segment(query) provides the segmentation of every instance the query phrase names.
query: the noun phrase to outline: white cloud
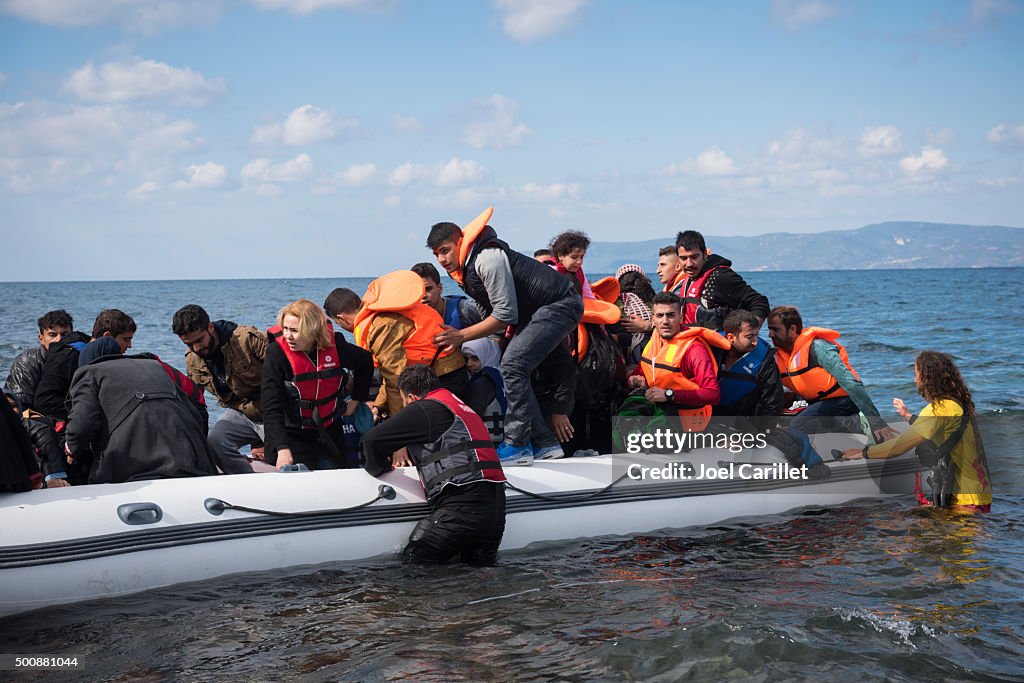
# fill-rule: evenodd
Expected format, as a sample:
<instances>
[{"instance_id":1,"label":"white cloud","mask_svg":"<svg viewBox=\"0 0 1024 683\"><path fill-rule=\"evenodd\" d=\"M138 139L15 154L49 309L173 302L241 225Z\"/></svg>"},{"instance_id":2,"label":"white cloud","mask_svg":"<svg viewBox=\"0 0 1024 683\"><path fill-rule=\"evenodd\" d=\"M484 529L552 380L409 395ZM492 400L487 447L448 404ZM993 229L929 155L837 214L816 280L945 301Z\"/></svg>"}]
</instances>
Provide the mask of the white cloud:
<instances>
[{"instance_id":1,"label":"white cloud","mask_svg":"<svg viewBox=\"0 0 1024 683\"><path fill-rule=\"evenodd\" d=\"M351 118L340 118L328 111L307 103L294 109L283 122L256 127L250 139L255 144L274 144L280 142L288 145L299 146L334 140L341 132L358 127L358 120Z\"/></svg>"},{"instance_id":2,"label":"white cloud","mask_svg":"<svg viewBox=\"0 0 1024 683\"><path fill-rule=\"evenodd\" d=\"M159 29L187 25L208 25L214 22L220 14L221 3L217 0L0 0L0 11L30 21L65 28L114 24L130 30L149 33Z\"/></svg>"},{"instance_id":3,"label":"white cloud","mask_svg":"<svg viewBox=\"0 0 1024 683\"><path fill-rule=\"evenodd\" d=\"M929 146L922 147L920 155L916 156L911 155L900 160L900 166L908 175L914 175L924 171L939 171L945 168L949 165L949 161L941 149Z\"/></svg>"},{"instance_id":4,"label":"white cloud","mask_svg":"<svg viewBox=\"0 0 1024 683\"><path fill-rule=\"evenodd\" d=\"M245 165L241 171L241 177L247 184L268 183L279 183L298 182L309 179L313 174L315 169L312 160L308 155L303 153L292 159L275 165L269 158L258 158Z\"/></svg>"},{"instance_id":5,"label":"white cloud","mask_svg":"<svg viewBox=\"0 0 1024 683\"><path fill-rule=\"evenodd\" d=\"M19 185L23 190L74 180L76 187L85 187L89 176L107 183L129 181L134 185L175 164L176 156L193 150L202 144L197 125L188 119L169 119L162 113L139 111L116 105L88 106L68 106L39 102L0 105L0 159L8 160L4 170L21 178ZM26 186L25 178L31 178L31 184Z\"/></svg>"},{"instance_id":6,"label":"white cloud","mask_svg":"<svg viewBox=\"0 0 1024 683\"><path fill-rule=\"evenodd\" d=\"M838 9L830 3L823 0L774 0L772 4L772 10L776 18L788 28L795 31L820 23L838 14Z\"/></svg>"},{"instance_id":7,"label":"white cloud","mask_svg":"<svg viewBox=\"0 0 1024 683\"><path fill-rule=\"evenodd\" d=\"M160 189L160 185L153 181L146 181L126 193L127 198L136 201L142 201L148 198Z\"/></svg>"},{"instance_id":8,"label":"white cloud","mask_svg":"<svg viewBox=\"0 0 1024 683\"><path fill-rule=\"evenodd\" d=\"M564 199L579 200L581 193L581 186L576 183L553 183L546 185L531 182L522 186L517 193L518 198L525 201L549 202Z\"/></svg>"},{"instance_id":9,"label":"white cloud","mask_svg":"<svg viewBox=\"0 0 1024 683\"><path fill-rule=\"evenodd\" d=\"M176 68L164 63L133 57L119 61L106 63L97 68L90 62L74 72L63 84L62 89L82 99L97 102L114 103L137 99L165 100L170 102L197 106L205 104L211 97L224 91L225 85L222 79L208 79L188 68Z\"/></svg>"},{"instance_id":10,"label":"white cloud","mask_svg":"<svg viewBox=\"0 0 1024 683\"><path fill-rule=\"evenodd\" d=\"M681 173L702 176L713 176L732 175L737 173L739 169L735 163L724 151L717 147L710 147L702 152L694 159L686 160L680 164L671 163L665 170L666 174L673 175Z\"/></svg>"},{"instance_id":11,"label":"white cloud","mask_svg":"<svg viewBox=\"0 0 1024 683\"><path fill-rule=\"evenodd\" d=\"M471 146L478 149L485 148L501 149L521 146L527 137L535 132L523 123L516 120L516 113L519 105L514 100L496 93L479 104L486 112L486 119L471 123L465 128L464 141Z\"/></svg>"},{"instance_id":12,"label":"white cloud","mask_svg":"<svg viewBox=\"0 0 1024 683\"><path fill-rule=\"evenodd\" d=\"M901 139L902 133L895 125L884 125L866 129L860 139L859 151L862 156L871 157L897 154L902 151Z\"/></svg>"},{"instance_id":13,"label":"white cloud","mask_svg":"<svg viewBox=\"0 0 1024 683\"><path fill-rule=\"evenodd\" d=\"M392 122L393 128L396 132L404 134L414 134L423 131L423 126L416 117L412 116L395 115Z\"/></svg>"},{"instance_id":14,"label":"white cloud","mask_svg":"<svg viewBox=\"0 0 1024 683\"><path fill-rule=\"evenodd\" d=\"M576 24L588 0L495 0L495 5L501 14L502 30L512 39L523 42L529 42L549 37Z\"/></svg>"},{"instance_id":15,"label":"white cloud","mask_svg":"<svg viewBox=\"0 0 1024 683\"><path fill-rule=\"evenodd\" d=\"M342 172L319 179L317 183L311 190L316 194L332 194L342 187L351 187L364 186L372 182L378 175L378 168L374 163L352 164Z\"/></svg>"},{"instance_id":16,"label":"white cloud","mask_svg":"<svg viewBox=\"0 0 1024 683\"><path fill-rule=\"evenodd\" d=\"M393 186L404 186L417 181L425 181L440 187L449 187L477 182L487 176L488 172L486 168L474 160L464 160L454 157L448 161L432 165L416 164L408 162L397 167L390 172L388 182Z\"/></svg>"},{"instance_id":17,"label":"white cloud","mask_svg":"<svg viewBox=\"0 0 1024 683\"><path fill-rule=\"evenodd\" d=\"M989 142L996 143L1005 143L1009 142L1016 143L1024 143L1024 124L1019 124L1015 126L1011 124L1000 123L988 131L986 138Z\"/></svg>"},{"instance_id":18,"label":"white cloud","mask_svg":"<svg viewBox=\"0 0 1024 683\"><path fill-rule=\"evenodd\" d=\"M308 15L321 10L336 9L377 9L389 7L393 4L393 0L250 0L251 3L264 10L276 10L283 9L298 15Z\"/></svg>"},{"instance_id":19,"label":"white cloud","mask_svg":"<svg viewBox=\"0 0 1024 683\"><path fill-rule=\"evenodd\" d=\"M982 178L978 180L979 184L989 187L1004 188L1021 184L1023 179L1019 176L1004 176L1006 177L992 178Z\"/></svg>"},{"instance_id":20,"label":"white cloud","mask_svg":"<svg viewBox=\"0 0 1024 683\"><path fill-rule=\"evenodd\" d=\"M772 141L768 147L768 151L771 156L783 161L803 164L820 162L821 160L832 159L842 156L842 143L835 139L821 137L812 132L805 129L795 129L789 131L780 139Z\"/></svg>"},{"instance_id":21,"label":"white cloud","mask_svg":"<svg viewBox=\"0 0 1024 683\"><path fill-rule=\"evenodd\" d=\"M227 170L225 166L210 161L200 165L189 165L187 180L178 181L173 185L177 189L216 189L224 185L227 178Z\"/></svg>"}]
</instances>

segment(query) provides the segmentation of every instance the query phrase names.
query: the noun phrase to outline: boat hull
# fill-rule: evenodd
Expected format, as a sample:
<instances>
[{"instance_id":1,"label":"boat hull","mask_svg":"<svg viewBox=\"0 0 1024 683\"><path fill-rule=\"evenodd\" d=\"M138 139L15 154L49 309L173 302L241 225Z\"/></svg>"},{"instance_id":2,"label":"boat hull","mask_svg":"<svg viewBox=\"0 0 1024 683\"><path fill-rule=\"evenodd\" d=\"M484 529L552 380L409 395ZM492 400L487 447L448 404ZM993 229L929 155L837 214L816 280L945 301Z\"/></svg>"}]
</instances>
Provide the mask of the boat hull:
<instances>
[{"instance_id":1,"label":"boat hull","mask_svg":"<svg viewBox=\"0 0 1024 683\"><path fill-rule=\"evenodd\" d=\"M0 616L71 602L122 595L243 572L263 572L394 554L403 546L414 526L429 510L414 469L406 468L374 478L359 470L238 475L66 488L0 496L0 527L5 530L0 556ZM745 479L735 466L731 476L708 479L696 475L719 467L720 451L679 456L606 456L538 462L532 467L506 470L510 482L503 550L521 549L530 543L708 525L734 518L783 513L803 506L832 506L863 498L905 495L913 491L915 455L886 461L830 463L831 477L822 481L752 477L769 466L746 467ZM284 517L218 508L215 501L294 514ZM366 503L376 496L382 483L392 487L396 495L357 510L329 512ZM634 477L646 468L645 479Z\"/></svg>"}]
</instances>

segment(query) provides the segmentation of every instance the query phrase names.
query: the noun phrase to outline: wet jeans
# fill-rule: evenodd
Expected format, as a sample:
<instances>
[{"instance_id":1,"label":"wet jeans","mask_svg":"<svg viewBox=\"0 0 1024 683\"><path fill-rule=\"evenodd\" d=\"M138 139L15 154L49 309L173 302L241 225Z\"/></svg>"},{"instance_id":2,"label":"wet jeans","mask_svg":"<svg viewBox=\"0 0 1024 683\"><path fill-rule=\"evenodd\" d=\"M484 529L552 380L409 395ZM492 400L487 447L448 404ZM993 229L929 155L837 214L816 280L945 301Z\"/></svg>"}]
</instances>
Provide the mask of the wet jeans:
<instances>
[{"instance_id":1,"label":"wet jeans","mask_svg":"<svg viewBox=\"0 0 1024 683\"><path fill-rule=\"evenodd\" d=\"M544 444L557 442L542 415L531 384L531 374L557 345L565 340L579 324L583 313L582 299L577 295L572 295L554 303L541 307L524 327L519 330L509 343L501 360L501 370L507 398L507 409L505 421L505 439L516 446L528 444L531 440Z\"/></svg>"}]
</instances>

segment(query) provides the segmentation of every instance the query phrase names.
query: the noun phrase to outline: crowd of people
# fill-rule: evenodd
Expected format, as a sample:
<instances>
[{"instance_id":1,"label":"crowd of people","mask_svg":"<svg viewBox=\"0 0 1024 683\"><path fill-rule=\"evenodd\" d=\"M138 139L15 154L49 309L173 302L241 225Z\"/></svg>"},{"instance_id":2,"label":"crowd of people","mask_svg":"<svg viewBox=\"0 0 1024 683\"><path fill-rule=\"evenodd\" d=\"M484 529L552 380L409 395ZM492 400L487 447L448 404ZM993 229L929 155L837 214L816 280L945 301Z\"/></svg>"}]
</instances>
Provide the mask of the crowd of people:
<instances>
[{"instance_id":1,"label":"crowd of people","mask_svg":"<svg viewBox=\"0 0 1024 683\"><path fill-rule=\"evenodd\" d=\"M130 354L136 322L117 308L99 312L89 335L74 330L73 317L61 309L38 318L38 345L18 355L4 384L10 407L0 425L5 451L22 455L3 459L0 491L254 471L362 467L375 476L393 467L415 466L435 512L414 534L405 556L418 561L493 561L504 525L504 467L531 465L534 460L613 452L619 447L615 416L668 416L682 429L703 430L716 415L766 426L772 443L793 463L823 468L807 434L864 429L874 446L843 457L885 458L932 441L955 466L946 503L987 509L992 497L969 392L948 356L927 351L919 357L915 376L928 405L921 417L958 419L919 426L899 437L879 415L835 330L805 325L796 307L771 305L722 256L709 251L700 232L685 230L658 252L657 287L639 264L623 264L613 276L590 282L582 269L590 241L582 231L564 231L530 257L511 248L490 224L490 209L462 228L446 221L430 228L425 245L462 293L445 295L439 269L427 261L376 278L362 295L344 287L328 292L321 306L305 298L284 305L270 329L211 317L201 305L189 303L175 313L169 327L185 346L184 373L151 353ZM212 395L224 410L211 428L204 394ZM438 513L455 506L456 521L440 524ZM765 323L770 343L759 334Z\"/></svg>"}]
</instances>

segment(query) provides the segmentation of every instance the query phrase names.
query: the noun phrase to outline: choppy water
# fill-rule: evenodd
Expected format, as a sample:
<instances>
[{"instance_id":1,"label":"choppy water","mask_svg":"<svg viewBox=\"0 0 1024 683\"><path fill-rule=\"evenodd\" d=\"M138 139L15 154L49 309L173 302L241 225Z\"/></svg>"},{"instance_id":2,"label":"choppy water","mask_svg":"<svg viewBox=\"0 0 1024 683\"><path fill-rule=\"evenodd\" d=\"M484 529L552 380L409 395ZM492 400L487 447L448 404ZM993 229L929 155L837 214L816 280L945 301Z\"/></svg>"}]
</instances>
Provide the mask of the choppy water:
<instances>
[{"instance_id":1,"label":"choppy water","mask_svg":"<svg viewBox=\"0 0 1024 683\"><path fill-rule=\"evenodd\" d=\"M634 536L547 543L504 555L498 568L413 569L382 561L223 579L114 600L57 608L0 621L0 653L84 654L87 667L76 680L664 680L1024 680L1024 448L1024 363L1014 349L1022 317L1012 297L1024 290L1024 268L986 271L912 271L752 274L748 279L776 304L796 304L808 323L840 329L852 360L884 414L895 395L920 408L912 383L913 352L923 348L946 350L957 357L979 407L996 493L991 515L963 516L918 510L907 500L863 504ZM204 304L213 315L266 326L279 306L301 295L319 301L335 286L365 287L367 279L278 281L0 284L0 368L34 338L34 318L47 309L66 306L86 330L99 307L119 306L137 318L136 350L151 350L180 365L183 348L168 329L173 310L191 300ZM68 674L18 674L23 678L68 680Z\"/></svg>"}]
</instances>

